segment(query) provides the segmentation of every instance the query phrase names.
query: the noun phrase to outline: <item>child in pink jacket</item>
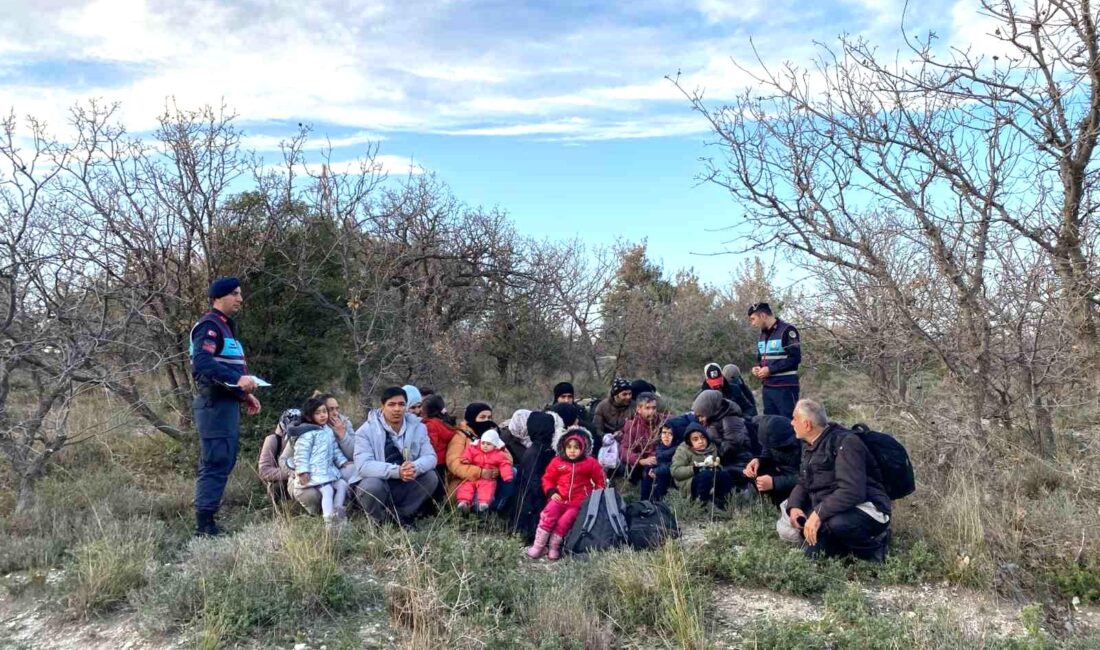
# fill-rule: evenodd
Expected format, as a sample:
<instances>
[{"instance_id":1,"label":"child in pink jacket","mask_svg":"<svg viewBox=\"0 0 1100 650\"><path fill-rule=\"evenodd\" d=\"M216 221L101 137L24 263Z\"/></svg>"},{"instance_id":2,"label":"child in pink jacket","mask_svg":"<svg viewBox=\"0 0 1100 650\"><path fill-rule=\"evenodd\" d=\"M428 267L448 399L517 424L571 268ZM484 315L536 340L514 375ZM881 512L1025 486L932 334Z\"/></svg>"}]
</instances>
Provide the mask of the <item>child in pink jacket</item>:
<instances>
[{"instance_id":1,"label":"child in pink jacket","mask_svg":"<svg viewBox=\"0 0 1100 650\"><path fill-rule=\"evenodd\" d=\"M461 464L474 465L482 469L496 468L504 481L513 481L513 469L508 456L502 451L505 445L495 429L491 429L481 436L479 444L471 444L467 446L460 460ZM458 486L456 496L459 511L466 512L471 509L476 497L478 513L485 513L494 497L497 485L496 479L480 478L475 480L464 480Z\"/></svg>"}]
</instances>

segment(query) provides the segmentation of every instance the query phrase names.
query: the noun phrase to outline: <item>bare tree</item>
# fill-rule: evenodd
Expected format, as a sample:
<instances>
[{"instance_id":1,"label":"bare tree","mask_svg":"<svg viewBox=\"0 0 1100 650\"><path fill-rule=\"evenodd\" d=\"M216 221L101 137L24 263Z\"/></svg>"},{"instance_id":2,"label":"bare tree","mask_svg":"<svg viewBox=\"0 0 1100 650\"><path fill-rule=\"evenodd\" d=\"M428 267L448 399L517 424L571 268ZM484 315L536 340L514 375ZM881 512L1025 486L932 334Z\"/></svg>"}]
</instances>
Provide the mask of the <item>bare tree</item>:
<instances>
[{"instance_id":1,"label":"bare tree","mask_svg":"<svg viewBox=\"0 0 1100 650\"><path fill-rule=\"evenodd\" d=\"M810 70L788 64L774 71L760 62L759 90L746 92L729 106L709 107L700 91L681 88L698 112L709 120L727 155L724 163L711 162L708 178L728 189L745 208L755 247L778 247L820 273L825 290L850 299L848 321L886 314L904 341L880 338L878 345L904 345L904 356L932 354L962 391L966 404L961 413L977 438L984 436L983 418L1010 419L1024 401L1040 421L1049 420L1050 373L1033 363L1051 346L1034 338L1034 322L1053 324L1055 302L1061 302L1082 346L1082 368L1095 356L1095 272L1091 265L1096 242L1089 191L1095 177L1093 155L1100 107L1094 12L1088 2L1050 2L1022 12L1017 2L983 3L986 13L1001 22L994 35L1017 51L1005 61L954 49L942 60L931 39L914 44L911 60L888 63L863 39L843 38L836 50L824 46ZM1021 272L1020 261L1054 272L1054 277ZM1039 424L1040 438L1047 438L1047 424Z\"/></svg>"}]
</instances>

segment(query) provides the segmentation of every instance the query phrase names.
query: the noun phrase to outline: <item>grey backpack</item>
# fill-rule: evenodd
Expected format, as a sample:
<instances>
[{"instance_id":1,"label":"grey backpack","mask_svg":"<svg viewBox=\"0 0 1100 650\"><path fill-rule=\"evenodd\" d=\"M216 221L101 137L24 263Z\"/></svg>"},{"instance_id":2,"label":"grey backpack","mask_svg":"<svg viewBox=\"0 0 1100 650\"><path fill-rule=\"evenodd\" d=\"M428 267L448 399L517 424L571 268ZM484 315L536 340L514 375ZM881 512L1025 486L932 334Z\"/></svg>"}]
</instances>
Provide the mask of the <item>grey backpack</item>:
<instances>
[{"instance_id":1,"label":"grey backpack","mask_svg":"<svg viewBox=\"0 0 1100 650\"><path fill-rule=\"evenodd\" d=\"M581 506L579 516L566 537L564 543L565 550L572 554L580 554L619 547L629 543L628 531L629 527L625 514L625 508L621 497L614 488L596 489Z\"/></svg>"}]
</instances>

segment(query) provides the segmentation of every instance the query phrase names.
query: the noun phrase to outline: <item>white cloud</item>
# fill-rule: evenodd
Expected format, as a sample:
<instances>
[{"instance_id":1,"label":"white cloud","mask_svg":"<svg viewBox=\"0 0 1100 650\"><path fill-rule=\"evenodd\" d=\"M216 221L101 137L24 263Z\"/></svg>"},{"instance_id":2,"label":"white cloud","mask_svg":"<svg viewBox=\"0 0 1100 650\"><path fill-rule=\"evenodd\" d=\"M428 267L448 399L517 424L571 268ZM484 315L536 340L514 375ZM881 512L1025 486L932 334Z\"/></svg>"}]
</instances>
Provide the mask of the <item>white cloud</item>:
<instances>
[{"instance_id":1,"label":"white cloud","mask_svg":"<svg viewBox=\"0 0 1100 650\"><path fill-rule=\"evenodd\" d=\"M245 144L265 151L276 148L279 138L266 135L295 120L356 133L333 139L334 148L364 145L387 131L452 132L486 135L600 137L646 137L638 134L694 133L681 119L688 106L664 76L682 70L681 81L687 89L702 88L710 100L724 101L752 84L752 78L731 64L730 57L751 62L750 34L765 58L805 60L814 39L830 41L838 32L889 23L901 0L842 0L812 5L786 0L655 0L604 7L597 18L521 4L509 9L515 20L501 22L495 12L478 3L321 0L306 7L296 0L181 0L171 3L148 0L37 0L36 4L0 0L0 29L0 112L13 106L20 115L33 114L60 127L70 106L91 96L122 103L120 117L132 131L149 131L171 96L183 107L224 103L237 112L250 135ZM71 62L102 63L106 72L73 84L64 78ZM856 7L853 24L830 25L831 9ZM953 24L961 34L970 27L959 16Z\"/></svg>"},{"instance_id":2,"label":"white cloud","mask_svg":"<svg viewBox=\"0 0 1100 650\"><path fill-rule=\"evenodd\" d=\"M386 140L385 135L364 131L358 132L338 137L308 137L303 144L304 149L313 151L331 149L337 149L377 143ZM290 137L277 135L255 134L242 137L242 146L247 149L263 152L268 151L279 151L282 144L288 141Z\"/></svg>"}]
</instances>

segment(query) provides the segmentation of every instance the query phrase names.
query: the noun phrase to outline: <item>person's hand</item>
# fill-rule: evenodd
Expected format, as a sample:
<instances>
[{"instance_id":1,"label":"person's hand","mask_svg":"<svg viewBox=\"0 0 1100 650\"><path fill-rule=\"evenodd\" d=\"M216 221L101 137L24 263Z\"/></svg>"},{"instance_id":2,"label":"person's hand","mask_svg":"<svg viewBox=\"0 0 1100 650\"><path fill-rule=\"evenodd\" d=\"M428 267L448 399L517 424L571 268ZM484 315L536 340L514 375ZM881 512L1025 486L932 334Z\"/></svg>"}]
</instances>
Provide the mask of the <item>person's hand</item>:
<instances>
[{"instance_id":1,"label":"person's hand","mask_svg":"<svg viewBox=\"0 0 1100 650\"><path fill-rule=\"evenodd\" d=\"M247 395L246 397L245 408L247 415L252 416L258 415L260 412L262 407L258 399L252 395Z\"/></svg>"},{"instance_id":2,"label":"person's hand","mask_svg":"<svg viewBox=\"0 0 1100 650\"><path fill-rule=\"evenodd\" d=\"M763 475L757 477L755 482L757 490L760 492L764 492L771 491L774 486L773 478L769 475Z\"/></svg>"},{"instance_id":3,"label":"person's hand","mask_svg":"<svg viewBox=\"0 0 1100 650\"><path fill-rule=\"evenodd\" d=\"M345 468L351 465L352 465L352 461L348 460L350 461L346 461L339 467L344 468Z\"/></svg>"},{"instance_id":4,"label":"person's hand","mask_svg":"<svg viewBox=\"0 0 1100 650\"><path fill-rule=\"evenodd\" d=\"M563 497L559 494L555 493L551 498L551 500L555 502L560 503L564 502L564 501Z\"/></svg>"},{"instance_id":5,"label":"person's hand","mask_svg":"<svg viewBox=\"0 0 1100 650\"><path fill-rule=\"evenodd\" d=\"M767 366L759 367L755 373L758 378L762 380L770 376L770 370Z\"/></svg>"},{"instance_id":6,"label":"person's hand","mask_svg":"<svg viewBox=\"0 0 1100 650\"><path fill-rule=\"evenodd\" d=\"M809 545L813 546L817 544L817 535L822 521L815 510L808 518L804 527L803 532L805 539Z\"/></svg>"},{"instance_id":7,"label":"person's hand","mask_svg":"<svg viewBox=\"0 0 1100 650\"><path fill-rule=\"evenodd\" d=\"M251 393L258 387L256 382L250 375L242 375L238 382L238 388L246 393Z\"/></svg>"},{"instance_id":8,"label":"person's hand","mask_svg":"<svg viewBox=\"0 0 1100 650\"><path fill-rule=\"evenodd\" d=\"M756 478L759 468L759 459L754 458L747 464L743 471L744 476L751 478Z\"/></svg>"},{"instance_id":9,"label":"person's hand","mask_svg":"<svg viewBox=\"0 0 1100 650\"><path fill-rule=\"evenodd\" d=\"M649 472L648 470L648 475L651 479L655 479L656 478L656 474L654 470L650 470Z\"/></svg>"},{"instance_id":10,"label":"person's hand","mask_svg":"<svg viewBox=\"0 0 1100 650\"><path fill-rule=\"evenodd\" d=\"M490 467L491 468L483 468L481 471L481 478L486 479L494 479L499 478L500 474L498 469Z\"/></svg>"},{"instance_id":11,"label":"person's hand","mask_svg":"<svg viewBox=\"0 0 1100 650\"><path fill-rule=\"evenodd\" d=\"M472 463L471 462L469 459L466 459L464 458L460 460L460 463L464 465L468 465Z\"/></svg>"},{"instance_id":12,"label":"person's hand","mask_svg":"<svg viewBox=\"0 0 1100 650\"><path fill-rule=\"evenodd\" d=\"M298 475L299 485L303 487L307 486L310 481L311 477L310 472L305 472Z\"/></svg>"},{"instance_id":13,"label":"person's hand","mask_svg":"<svg viewBox=\"0 0 1100 650\"><path fill-rule=\"evenodd\" d=\"M789 521L792 527L801 531L803 527L798 523L798 518L806 516L803 510L799 508L791 508L788 512L789 517Z\"/></svg>"},{"instance_id":14,"label":"person's hand","mask_svg":"<svg viewBox=\"0 0 1100 650\"><path fill-rule=\"evenodd\" d=\"M649 467L654 466L658 463L656 457L648 457L640 460L638 464L642 466Z\"/></svg>"},{"instance_id":15,"label":"person's hand","mask_svg":"<svg viewBox=\"0 0 1100 650\"><path fill-rule=\"evenodd\" d=\"M406 461L400 466L399 477L404 481L410 481L416 478L416 467L410 462Z\"/></svg>"},{"instance_id":16,"label":"person's hand","mask_svg":"<svg viewBox=\"0 0 1100 650\"><path fill-rule=\"evenodd\" d=\"M754 366L750 371L753 376L758 377L759 377L760 366Z\"/></svg>"}]
</instances>

